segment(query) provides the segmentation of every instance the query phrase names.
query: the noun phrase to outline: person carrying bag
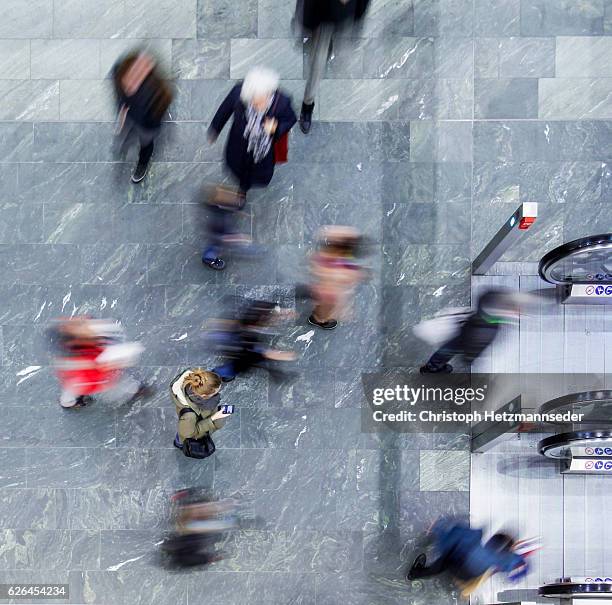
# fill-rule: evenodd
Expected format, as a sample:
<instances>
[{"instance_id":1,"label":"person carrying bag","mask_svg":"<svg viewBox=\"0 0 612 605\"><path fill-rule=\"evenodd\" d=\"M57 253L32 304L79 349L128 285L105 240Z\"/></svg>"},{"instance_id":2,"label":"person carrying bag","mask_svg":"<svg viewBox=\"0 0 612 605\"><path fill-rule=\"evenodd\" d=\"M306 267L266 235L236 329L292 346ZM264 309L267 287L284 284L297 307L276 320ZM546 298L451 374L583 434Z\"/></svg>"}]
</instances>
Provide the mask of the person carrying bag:
<instances>
[{"instance_id":1,"label":"person carrying bag","mask_svg":"<svg viewBox=\"0 0 612 605\"><path fill-rule=\"evenodd\" d=\"M222 379L213 372L199 368L186 369L174 378L170 386L170 391L178 417L178 429L174 441L174 446L182 450L185 456L200 459L211 456L216 448L210 434L222 427L230 414L221 410L219 392L222 385Z\"/></svg>"}]
</instances>

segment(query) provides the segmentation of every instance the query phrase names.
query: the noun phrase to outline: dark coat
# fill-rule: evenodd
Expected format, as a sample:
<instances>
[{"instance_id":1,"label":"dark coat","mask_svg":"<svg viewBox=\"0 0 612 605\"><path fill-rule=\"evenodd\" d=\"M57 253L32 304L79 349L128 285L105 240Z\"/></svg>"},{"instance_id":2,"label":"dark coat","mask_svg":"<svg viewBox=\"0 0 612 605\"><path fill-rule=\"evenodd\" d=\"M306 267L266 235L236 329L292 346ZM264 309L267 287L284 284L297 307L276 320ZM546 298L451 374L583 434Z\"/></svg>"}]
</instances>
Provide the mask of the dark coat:
<instances>
[{"instance_id":1,"label":"dark coat","mask_svg":"<svg viewBox=\"0 0 612 605\"><path fill-rule=\"evenodd\" d=\"M240 183L241 189L247 191L252 185L267 186L271 180L274 172L274 145L272 145L268 154L258 163L254 163L252 154L247 151L248 140L244 138L244 133L247 123L246 108L240 98L242 82L234 86L217 111L210 125L209 134L215 138L219 135L228 120L233 116L233 121L227 142L225 154L227 165ZM278 121L277 128L273 137L273 142L278 140L281 136L290 130L297 121L296 115L291 105L291 98L277 90L267 117L274 118Z\"/></svg>"},{"instance_id":2,"label":"dark coat","mask_svg":"<svg viewBox=\"0 0 612 605\"><path fill-rule=\"evenodd\" d=\"M348 0L346 3L339 0L298 0L296 8L296 15L297 19L305 29L313 31L323 23L329 23L339 26L352 21L358 21L363 18L369 4L369 0Z\"/></svg>"}]
</instances>

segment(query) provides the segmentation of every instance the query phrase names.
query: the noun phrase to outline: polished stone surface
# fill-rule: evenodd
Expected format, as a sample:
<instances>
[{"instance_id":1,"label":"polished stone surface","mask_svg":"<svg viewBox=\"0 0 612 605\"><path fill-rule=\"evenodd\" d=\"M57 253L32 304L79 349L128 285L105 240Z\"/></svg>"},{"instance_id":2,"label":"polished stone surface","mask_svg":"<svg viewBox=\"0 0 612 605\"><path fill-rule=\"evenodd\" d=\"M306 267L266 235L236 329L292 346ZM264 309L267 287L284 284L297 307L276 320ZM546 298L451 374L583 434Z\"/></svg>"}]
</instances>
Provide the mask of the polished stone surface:
<instances>
[{"instance_id":1,"label":"polished stone surface","mask_svg":"<svg viewBox=\"0 0 612 605\"><path fill-rule=\"evenodd\" d=\"M363 27L338 36L318 91L312 134L290 133L290 163L278 167L269 188L252 192L241 225L268 249L267 254L251 263L231 261L223 274L206 270L200 261L205 215L199 203L203 183L227 178L222 168L223 138L211 148L206 141L206 129L220 101L251 64L265 63L281 72L283 86L299 110L311 47L291 26L292 2L277 0L31 0L0 2L0 430L0 582L62 582L71 585L71 603L187 605L205 599L226 605L449 604L464 603L447 579L406 584L402 575L429 525L441 514L468 515L469 459L465 435L372 435L361 432L362 372L374 369L416 369L430 352L412 333L412 325L444 308L470 304L469 262L521 201L539 201L541 212L531 234L507 254L507 261L536 261L555 244L609 228L612 192L610 35L612 31L612 3L595 0L373 0ZM216 457L203 461L186 460L171 446L176 422L166 386L184 366L214 364L201 339L201 327L228 294L272 298L298 311L280 341L300 353L299 375L292 384L278 384L259 372L224 387L224 398L239 409L216 438ZM134 375L154 385L154 396L131 406L102 401L75 413L58 408L58 386L50 367L44 329L51 318L73 314L117 317L147 349ZM152 48L175 83L176 95L145 181L136 187L129 180L136 152L119 159L113 150L114 112L107 73L118 55L135 46ZM354 224L370 238L372 281L359 287L352 316L331 333L312 330L293 287L307 278L307 259L318 227L326 223ZM246 524L224 544L231 557L207 570L179 574L159 569L154 553L167 524L169 495L176 489L197 485L245 502Z\"/></svg>"}]
</instances>

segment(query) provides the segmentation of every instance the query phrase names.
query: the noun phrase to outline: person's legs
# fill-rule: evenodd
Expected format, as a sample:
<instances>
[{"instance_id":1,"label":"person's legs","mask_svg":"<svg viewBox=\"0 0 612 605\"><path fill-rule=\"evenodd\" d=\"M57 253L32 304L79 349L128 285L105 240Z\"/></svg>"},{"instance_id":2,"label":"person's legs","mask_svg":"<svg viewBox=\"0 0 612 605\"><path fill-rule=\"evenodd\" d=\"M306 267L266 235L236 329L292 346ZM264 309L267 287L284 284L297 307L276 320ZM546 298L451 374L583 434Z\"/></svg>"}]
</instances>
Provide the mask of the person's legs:
<instances>
[{"instance_id":1,"label":"person's legs","mask_svg":"<svg viewBox=\"0 0 612 605\"><path fill-rule=\"evenodd\" d=\"M306 135L310 130L315 100L315 94L321 79L324 73L328 58L328 54L334 29L334 25L327 23L323 23L316 30L313 37L309 73L305 89L304 96L299 121L300 128Z\"/></svg>"},{"instance_id":2,"label":"person's legs","mask_svg":"<svg viewBox=\"0 0 612 605\"><path fill-rule=\"evenodd\" d=\"M139 397L145 395L149 389L145 383L137 380L128 374L124 372L116 383L108 390L104 394L104 399L111 401L130 403Z\"/></svg>"},{"instance_id":3,"label":"person's legs","mask_svg":"<svg viewBox=\"0 0 612 605\"><path fill-rule=\"evenodd\" d=\"M64 388L60 396L60 405L64 408L73 408L84 407L88 402L89 398L82 395L77 395L69 389Z\"/></svg>"},{"instance_id":4,"label":"person's legs","mask_svg":"<svg viewBox=\"0 0 612 605\"><path fill-rule=\"evenodd\" d=\"M154 149L154 145L155 131L147 131L139 129L140 146L138 162L137 166L132 176L132 181L135 183L142 181L146 175L148 168Z\"/></svg>"},{"instance_id":5,"label":"person's legs","mask_svg":"<svg viewBox=\"0 0 612 605\"><path fill-rule=\"evenodd\" d=\"M424 366L420 368L421 373L450 373L453 369L449 363L453 357L461 353L462 349L461 339L456 337L443 345L432 355Z\"/></svg>"}]
</instances>

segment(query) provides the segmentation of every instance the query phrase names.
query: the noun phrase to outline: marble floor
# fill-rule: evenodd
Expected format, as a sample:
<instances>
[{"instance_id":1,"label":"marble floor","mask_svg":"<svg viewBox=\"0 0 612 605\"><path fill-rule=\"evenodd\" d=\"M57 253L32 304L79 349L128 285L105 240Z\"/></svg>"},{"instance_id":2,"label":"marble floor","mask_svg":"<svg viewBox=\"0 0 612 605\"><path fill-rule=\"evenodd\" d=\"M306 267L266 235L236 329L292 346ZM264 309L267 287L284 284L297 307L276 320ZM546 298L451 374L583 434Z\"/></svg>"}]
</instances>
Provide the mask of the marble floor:
<instances>
[{"instance_id":1,"label":"marble floor","mask_svg":"<svg viewBox=\"0 0 612 605\"><path fill-rule=\"evenodd\" d=\"M70 583L70 603L190 605L207 600L224 605L394 605L445 605L462 601L445 579L406 585L402 574L428 524L441 513L469 514L470 458L462 435L378 436L360 432L361 371L416 367L429 352L412 337L411 326L443 307L470 304L469 262L520 201L540 201L540 217L532 235L507 255L507 261L533 261L564 240L610 229L612 193L612 2L600 0L373 0L358 39L338 38L319 91L312 134L291 133L289 164L279 167L269 188L250 196L248 222L256 240L269 246L269 254L252 265L231 263L223 273L210 272L199 261L204 231L197 195L203 183L221 179L221 143L209 148L204 133L218 102L253 63L276 67L299 109L310 47L290 28L294 0L3 0L0 4L0 506L0 582ZM257 295L295 306L294 284L302 280L316 227L328 223L355 224L371 238L373 278L358 293L354 317L331 334L310 330L302 307L282 338L300 354L301 377L291 386L278 387L260 373L227 386L225 398L240 409L218 436L215 459L193 462L171 447L176 421L166 386L180 368L213 363L202 342L202 325L227 294ZM60 410L43 330L51 317L84 313L123 320L129 335L147 346L138 375L155 386L155 396L134 406L96 404L73 413ZM140 186L129 183L134 157L123 163L113 154L113 112L107 72L120 52L137 45L151 45L175 80L177 95L149 174ZM184 486L207 486L219 495L236 495L246 504L251 522L226 545L233 557L204 571L172 572L160 570L154 552L165 528L169 493Z\"/></svg>"}]
</instances>

